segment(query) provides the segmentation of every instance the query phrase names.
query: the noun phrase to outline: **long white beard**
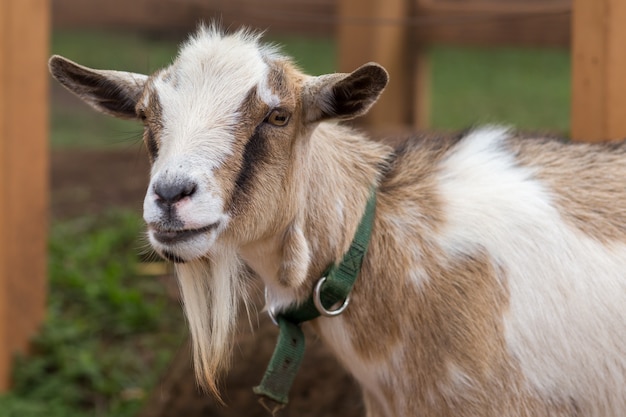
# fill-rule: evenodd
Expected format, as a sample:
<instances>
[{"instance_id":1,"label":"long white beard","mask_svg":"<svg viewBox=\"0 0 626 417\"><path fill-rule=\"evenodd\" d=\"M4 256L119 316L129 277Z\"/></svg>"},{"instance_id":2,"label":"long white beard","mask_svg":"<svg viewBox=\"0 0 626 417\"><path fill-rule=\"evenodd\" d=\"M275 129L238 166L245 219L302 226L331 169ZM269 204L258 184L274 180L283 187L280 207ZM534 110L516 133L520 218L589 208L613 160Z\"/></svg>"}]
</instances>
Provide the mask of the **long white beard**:
<instances>
[{"instance_id":1,"label":"long white beard","mask_svg":"<svg viewBox=\"0 0 626 417\"><path fill-rule=\"evenodd\" d=\"M217 247L211 253L209 258L176 265L176 271L192 339L194 366L197 380L201 387L219 397L217 378L220 372L228 367L232 349L234 330L236 324L239 300L247 301L242 275L241 263L233 248Z\"/></svg>"}]
</instances>

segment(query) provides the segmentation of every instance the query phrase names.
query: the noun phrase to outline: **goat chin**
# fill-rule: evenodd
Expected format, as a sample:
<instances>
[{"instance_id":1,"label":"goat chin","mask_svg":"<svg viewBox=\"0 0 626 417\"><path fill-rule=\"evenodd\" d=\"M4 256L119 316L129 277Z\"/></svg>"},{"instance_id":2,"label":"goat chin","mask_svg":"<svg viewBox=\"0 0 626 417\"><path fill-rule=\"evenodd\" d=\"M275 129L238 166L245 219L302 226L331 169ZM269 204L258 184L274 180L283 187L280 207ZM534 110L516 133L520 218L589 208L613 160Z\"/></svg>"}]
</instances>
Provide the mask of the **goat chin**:
<instances>
[{"instance_id":1,"label":"goat chin","mask_svg":"<svg viewBox=\"0 0 626 417\"><path fill-rule=\"evenodd\" d=\"M214 236L208 236L204 235L196 236L191 239L171 244L164 244L154 238L152 233L148 232L148 236L150 243L160 256L169 261L179 264L199 260L205 257L207 253L210 253L214 244L215 238Z\"/></svg>"},{"instance_id":2,"label":"goat chin","mask_svg":"<svg viewBox=\"0 0 626 417\"><path fill-rule=\"evenodd\" d=\"M241 275L241 264L233 248L223 247L214 247L209 257L184 263L176 264L176 270L183 300L184 308L192 337L193 357L198 384L204 389L219 398L217 382L220 372L228 368L234 331L240 298L247 302Z\"/></svg>"}]
</instances>

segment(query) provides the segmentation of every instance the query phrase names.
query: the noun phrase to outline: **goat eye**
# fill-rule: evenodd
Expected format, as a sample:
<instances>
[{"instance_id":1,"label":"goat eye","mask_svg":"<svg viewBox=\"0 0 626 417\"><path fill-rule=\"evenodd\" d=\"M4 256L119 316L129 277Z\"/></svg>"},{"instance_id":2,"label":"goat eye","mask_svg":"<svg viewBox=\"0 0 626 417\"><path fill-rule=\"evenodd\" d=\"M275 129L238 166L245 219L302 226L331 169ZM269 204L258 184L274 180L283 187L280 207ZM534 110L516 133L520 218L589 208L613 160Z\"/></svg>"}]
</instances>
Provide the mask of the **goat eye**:
<instances>
[{"instance_id":1,"label":"goat eye","mask_svg":"<svg viewBox=\"0 0 626 417\"><path fill-rule=\"evenodd\" d=\"M275 109L270 112L270 114L266 117L265 122L269 123L275 126L285 126L289 121L289 114L284 110L279 109Z\"/></svg>"}]
</instances>

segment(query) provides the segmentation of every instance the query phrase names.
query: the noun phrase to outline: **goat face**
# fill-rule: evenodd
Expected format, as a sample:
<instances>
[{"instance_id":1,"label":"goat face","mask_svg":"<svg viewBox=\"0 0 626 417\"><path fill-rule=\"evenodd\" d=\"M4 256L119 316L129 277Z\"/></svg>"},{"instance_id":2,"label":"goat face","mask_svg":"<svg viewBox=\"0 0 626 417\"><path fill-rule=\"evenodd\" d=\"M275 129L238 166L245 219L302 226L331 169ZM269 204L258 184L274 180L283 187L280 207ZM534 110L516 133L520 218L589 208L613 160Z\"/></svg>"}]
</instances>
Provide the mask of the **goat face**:
<instances>
[{"instance_id":1,"label":"goat face","mask_svg":"<svg viewBox=\"0 0 626 417\"><path fill-rule=\"evenodd\" d=\"M365 113L376 100L387 82L387 72L377 64L368 64L349 74L335 74L317 77L305 76L274 49L259 45L258 37L245 31L226 36L213 28L202 28L183 47L172 65L149 76L125 72L93 70L56 56L50 60L51 72L63 85L98 110L118 117L138 119L145 123L144 138L152 166L150 183L144 202L144 215L151 244L163 257L176 262L185 262L207 256L219 238L243 244L259 239L270 230L279 230L285 220L293 216L284 202L290 167L295 163L294 154L299 142L305 142L318 122L329 118L348 119Z\"/></svg>"}]
</instances>

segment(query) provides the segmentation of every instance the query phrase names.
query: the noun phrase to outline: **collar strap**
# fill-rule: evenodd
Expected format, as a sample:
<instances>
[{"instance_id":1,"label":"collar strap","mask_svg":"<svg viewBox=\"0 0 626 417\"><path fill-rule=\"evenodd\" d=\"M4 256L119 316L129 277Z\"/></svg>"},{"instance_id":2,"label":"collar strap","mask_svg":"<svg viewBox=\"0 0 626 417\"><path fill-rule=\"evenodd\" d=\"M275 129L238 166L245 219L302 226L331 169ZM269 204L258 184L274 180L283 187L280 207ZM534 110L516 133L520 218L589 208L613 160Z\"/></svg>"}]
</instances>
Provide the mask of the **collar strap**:
<instances>
[{"instance_id":1,"label":"collar strap","mask_svg":"<svg viewBox=\"0 0 626 417\"><path fill-rule=\"evenodd\" d=\"M306 321L313 320L321 315L332 316L340 314L347 306L352 288L360 271L363 259L367 250L371 234L376 203L376 192L372 190L365 209L364 213L350 247L339 264L330 266L325 274L318 282L312 295L304 302L276 315L276 321L279 327L279 335L276 347L267 369L259 386L254 387L253 391L260 396L260 401L272 414L286 405L288 401L288 393L300 365L304 353L305 339L300 324ZM335 305L341 303L339 308L333 309Z\"/></svg>"}]
</instances>

